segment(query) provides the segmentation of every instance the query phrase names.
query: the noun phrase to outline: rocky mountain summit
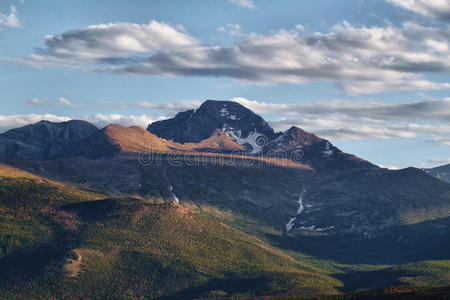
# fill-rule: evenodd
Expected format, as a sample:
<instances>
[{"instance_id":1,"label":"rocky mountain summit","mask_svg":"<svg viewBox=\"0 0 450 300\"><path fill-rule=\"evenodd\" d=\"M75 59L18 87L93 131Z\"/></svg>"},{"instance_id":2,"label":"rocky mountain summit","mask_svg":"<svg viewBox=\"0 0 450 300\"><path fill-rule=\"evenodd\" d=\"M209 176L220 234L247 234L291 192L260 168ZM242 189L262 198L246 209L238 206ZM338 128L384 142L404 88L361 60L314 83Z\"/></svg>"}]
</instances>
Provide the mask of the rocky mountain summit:
<instances>
[{"instance_id":1,"label":"rocky mountain summit","mask_svg":"<svg viewBox=\"0 0 450 300\"><path fill-rule=\"evenodd\" d=\"M72 120L67 122L56 123L47 121L41 121L35 124L25 126L21 128L12 129L0 135L0 157L11 159L26 159L43 160L51 158L59 154L76 143L90 136L99 130L97 127L85 121L76 120Z\"/></svg>"},{"instance_id":2,"label":"rocky mountain summit","mask_svg":"<svg viewBox=\"0 0 450 300\"><path fill-rule=\"evenodd\" d=\"M275 132L264 119L238 103L230 101L221 101L207 100L196 110L191 110L179 113L174 118L155 122L149 125L147 130L162 138L179 143L185 143L192 142L196 143L208 138L218 129L220 129L235 139L240 144L245 145L251 152L256 152L255 146L255 142L260 135L266 140L259 142L264 144L268 141L273 140L276 136Z\"/></svg>"},{"instance_id":3,"label":"rocky mountain summit","mask_svg":"<svg viewBox=\"0 0 450 300\"><path fill-rule=\"evenodd\" d=\"M221 130L246 149L248 155L256 155L282 157L318 168L366 167L378 168L368 162L349 154L343 152L328 141L294 126L284 132L275 133L274 129L262 118L240 104L232 101L221 101L207 100L196 110L191 110L179 113L174 118L155 122L149 125L147 130L161 138L180 143L198 142L209 137L217 130Z\"/></svg>"}]
</instances>

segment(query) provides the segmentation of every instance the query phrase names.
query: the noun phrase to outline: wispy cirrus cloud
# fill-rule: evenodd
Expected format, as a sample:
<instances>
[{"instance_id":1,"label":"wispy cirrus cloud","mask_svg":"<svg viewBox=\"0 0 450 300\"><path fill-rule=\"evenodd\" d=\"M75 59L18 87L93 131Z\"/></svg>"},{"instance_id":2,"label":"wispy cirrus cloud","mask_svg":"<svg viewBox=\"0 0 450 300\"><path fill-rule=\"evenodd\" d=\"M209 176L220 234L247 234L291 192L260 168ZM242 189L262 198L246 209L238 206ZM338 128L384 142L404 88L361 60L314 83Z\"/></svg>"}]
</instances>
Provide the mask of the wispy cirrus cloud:
<instances>
[{"instance_id":1,"label":"wispy cirrus cloud","mask_svg":"<svg viewBox=\"0 0 450 300\"><path fill-rule=\"evenodd\" d=\"M285 83L300 84L313 81L331 81L353 94L368 94L396 90L427 90L450 89L450 83L427 80L424 74L428 72L446 74L450 72L450 52L449 48L450 28L438 28L421 26L413 23L405 23L399 27L391 25L384 27L356 27L346 22L335 25L329 33L307 33L298 26L290 30L280 30L265 34L239 34L239 40L229 47L210 46L191 36L181 27L155 21L146 24L118 23L95 25L80 29L68 31L60 35L50 35L46 37L46 47L37 49L36 53L25 57L13 58L9 61L26 64L37 67L61 65L72 68L81 68L89 71L128 75L161 76L173 77L180 76L224 77L236 79L245 84L263 85Z\"/></svg>"},{"instance_id":2,"label":"wispy cirrus cloud","mask_svg":"<svg viewBox=\"0 0 450 300\"><path fill-rule=\"evenodd\" d=\"M371 101L353 101L336 99L298 104L290 104L270 103L248 99L240 97L234 97L229 100L237 102L245 106L258 113L264 114L267 113L276 113L287 116L300 116L304 115L315 116L323 116L338 115L344 118L350 118L356 116L361 119L372 120L375 122L381 121L430 121L434 122L439 121L450 123L450 98L429 100L416 102L400 103L391 103Z\"/></svg>"},{"instance_id":3,"label":"wispy cirrus cloud","mask_svg":"<svg viewBox=\"0 0 450 300\"><path fill-rule=\"evenodd\" d=\"M72 108L80 108L79 106L75 104L71 101L64 97L60 97L54 101L50 100L46 97L39 98L35 97L36 98L27 99L25 102L30 105L35 106L53 106L56 104L67 107Z\"/></svg>"},{"instance_id":4,"label":"wispy cirrus cloud","mask_svg":"<svg viewBox=\"0 0 450 300\"><path fill-rule=\"evenodd\" d=\"M58 98L58 103L71 108L78 108L78 106L74 104L69 100L63 97Z\"/></svg>"},{"instance_id":5,"label":"wispy cirrus cloud","mask_svg":"<svg viewBox=\"0 0 450 300\"><path fill-rule=\"evenodd\" d=\"M42 98L34 98L28 99L27 98L26 103L34 106L41 106L49 103L49 102L48 98L44 97Z\"/></svg>"},{"instance_id":6,"label":"wispy cirrus cloud","mask_svg":"<svg viewBox=\"0 0 450 300\"><path fill-rule=\"evenodd\" d=\"M249 9L253 9L255 8L255 4L254 4L253 0L229 0L229 2L238 6Z\"/></svg>"},{"instance_id":7,"label":"wispy cirrus cloud","mask_svg":"<svg viewBox=\"0 0 450 300\"><path fill-rule=\"evenodd\" d=\"M386 0L400 7L428 17L432 17L440 19L447 22L450 21L450 2L446 0Z\"/></svg>"},{"instance_id":8,"label":"wispy cirrus cloud","mask_svg":"<svg viewBox=\"0 0 450 300\"><path fill-rule=\"evenodd\" d=\"M439 166L443 165L450 164L450 158L434 158L421 162L420 166L421 165L423 167L432 167Z\"/></svg>"},{"instance_id":9,"label":"wispy cirrus cloud","mask_svg":"<svg viewBox=\"0 0 450 300\"><path fill-rule=\"evenodd\" d=\"M450 132L449 135L443 136L433 136L431 140L429 140L429 142L442 145L449 146L450 146Z\"/></svg>"},{"instance_id":10,"label":"wispy cirrus cloud","mask_svg":"<svg viewBox=\"0 0 450 300\"><path fill-rule=\"evenodd\" d=\"M202 101L178 101L174 102L156 103L149 102L145 101L141 101L141 102L134 103L133 106L144 108L147 108L157 110L161 110L169 114L171 114L187 110L195 109L199 107L202 103Z\"/></svg>"}]
</instances>

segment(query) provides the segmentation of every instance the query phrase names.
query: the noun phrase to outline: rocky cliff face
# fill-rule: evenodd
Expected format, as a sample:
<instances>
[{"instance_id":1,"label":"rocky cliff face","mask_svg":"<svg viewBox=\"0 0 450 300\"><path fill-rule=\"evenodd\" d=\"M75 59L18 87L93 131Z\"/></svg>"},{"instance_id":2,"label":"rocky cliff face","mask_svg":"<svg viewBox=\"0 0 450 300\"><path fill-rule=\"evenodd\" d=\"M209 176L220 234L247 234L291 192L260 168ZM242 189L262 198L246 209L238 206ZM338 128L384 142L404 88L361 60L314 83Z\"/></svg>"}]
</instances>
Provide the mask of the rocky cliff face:
<instances>
[{"instance_id":1,"label":"rocky cliff face","mask_svg":"<svg viewBox=\"0 0 450 300\"><path fill-rule=\"evenodd\" d=\"M26 159L43 160L48 159L58 154L68 148L98 131L98 128L88 122L76 120L66 122L56 123L45 121L41 121L37 123L20 128L10 130L5 133L0 135L0 157L11 159Z\"/></svg>"},{"instance_id":2,"label":"rocky cliff face","mask_svg":"<svg viewBox=\"0 0 450 300\"><path fill-rule=\"evenodd\" d=\"M271 140L276 137L273 129L262 118L243 106L235 102L227 101L219 101L207 100L196 110L191 110L177 114L174 118L155 122L149 125L147 129L151 132L162 138L181 143L193 142L197 143L212 136L216 129L221 129L236 140L240 144L245 145L247 149L254 152L256 148L252 144L257 137L262 136L266 139Z\"/></svg>"}]
</instances>

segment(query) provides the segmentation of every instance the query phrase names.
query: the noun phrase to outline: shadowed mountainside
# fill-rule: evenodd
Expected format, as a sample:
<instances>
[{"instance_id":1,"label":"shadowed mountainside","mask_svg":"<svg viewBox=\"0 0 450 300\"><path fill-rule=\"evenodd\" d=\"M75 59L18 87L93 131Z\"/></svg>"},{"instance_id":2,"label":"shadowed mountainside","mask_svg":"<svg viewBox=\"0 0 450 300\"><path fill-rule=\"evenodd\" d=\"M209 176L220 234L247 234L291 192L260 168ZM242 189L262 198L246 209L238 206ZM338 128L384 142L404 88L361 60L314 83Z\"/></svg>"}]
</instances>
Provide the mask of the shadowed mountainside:
<instances>
[{"instance_id":1,"label":"shadowed mountainside","mask_svg":"<svg viewBox=\"0 0 450 300\"><path fill-rule=\"evenodd\" d=\"M73 120L67 122L55 123L47 121L41 121L37 123L20 128L10 130L0 135L0 157L11 159L30 159L41 160L48 159L56 155L80 141L90 136L99 129L86 121Z\"/></svg>"},{"instance_id":2,"label":"shadowed mountainside","mask_svg":"<svg viewBox=\"0 0 450 300\"><path fill-rule=\"evenodd\" d=\"M425 169L425 173L426 172L432 176L444 181L449 182L450 184L450 164L448 164L446 165L430 169Z\"/></svg>"}]
</instances>

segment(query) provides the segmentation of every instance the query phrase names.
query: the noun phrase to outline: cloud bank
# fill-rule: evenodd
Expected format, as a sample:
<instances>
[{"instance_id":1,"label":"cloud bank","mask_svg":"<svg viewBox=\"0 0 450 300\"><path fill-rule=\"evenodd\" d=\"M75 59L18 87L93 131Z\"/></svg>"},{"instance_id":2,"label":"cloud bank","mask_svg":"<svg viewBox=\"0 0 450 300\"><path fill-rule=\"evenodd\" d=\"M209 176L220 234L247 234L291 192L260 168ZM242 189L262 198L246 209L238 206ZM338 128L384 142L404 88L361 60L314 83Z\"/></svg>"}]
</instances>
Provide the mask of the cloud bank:
<instances>
[{"instance_id":1,"label":"cloud bank","mask_svg":"<svg viewBox=\"0 0 450 300\"><path fill-rule=\"evenodd\" d=\"M50 66L64 66L72 68L80 68L87 71L129 75L174 77L183 76L225 77L235 79L245 84L267 85L283 83L300 84L313 81L329 81L334 82L351 94L369 94L397 90L427 90L450 89L450 83L433 81L426 79L424 73L435 73L448 74L450 70L450 27L443 28L427 27L412 23L405 23L399 27L391 25L384 27L356 27L346 22L336 25L327 33L309 33L298 26L290 30L280 30L264 34L239 34L239 40L229 47L210 46L188 34L183 27L158 22L154 20L147 24L119 23L95 25L46 37L44 48L37 48L35 54L24 57L10 59L10 61L26 64L37 67Z\"/></svg>"},{"instance_id":2,"label":"cloud bank","mask_svg":"<svg viewBox=\"0 0 450 300\"><path fill-rule=\"evenodd\" d=\"M394 104L382 102L364 101L332 100L301 104L288 104L268 103L238 97L230 99L243 105L260 114L278 114L284 118L270 122L277 130L285 130L292 126L297 126L321 136L334 140L376 139L403 138L414 138L423 135L427 136L436 135L432 142L448 146L450 127L450 98L438 100L428 100L420 102Z\"/></svg>"}]
</instances>

